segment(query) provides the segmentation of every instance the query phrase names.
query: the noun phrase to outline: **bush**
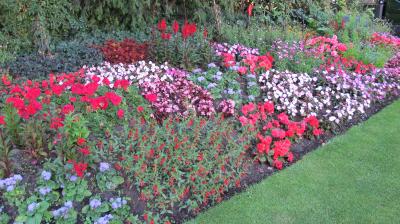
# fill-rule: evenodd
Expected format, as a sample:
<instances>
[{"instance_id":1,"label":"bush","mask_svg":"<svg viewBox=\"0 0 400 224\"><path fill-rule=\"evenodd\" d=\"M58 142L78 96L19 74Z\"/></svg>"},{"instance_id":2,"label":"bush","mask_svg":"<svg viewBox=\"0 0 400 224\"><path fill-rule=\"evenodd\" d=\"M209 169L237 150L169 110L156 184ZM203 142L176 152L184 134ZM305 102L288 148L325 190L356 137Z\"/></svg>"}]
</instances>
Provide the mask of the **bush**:
<instances>
[{"instance_id":1,"label":"bush","mask_svg":"<svg viewBox=\"0 0 400 224\"><path fill-rule=\"evenodd\" d=\"M38 78L45 77L51 73L73 72L78 70L85 65L95 65L99 64L103 61L103 57L101 53L98 49L92 48L75 41L69 42L62 42L56 47L53 55L42 55L38 53L35 53L27 55L23 55L16 58L16 60L11 62L6 65L13 76L17 76L31 78Z\"/></svg>"},{"instance_id":2,"label":"bush","mask_svg":"<svg viewBox=\"0 0 400 224\"><path fill-rule=\"evenodd\" d=\"M143 60L147 59L148 52L148 46L146 43L140 44L134 40L130 39L125 39L120 42L113 40L107 40L104 45L99 47L103 54L106 61L116 64L119 63L132 63Z\"/></svg>"}]
</instances>

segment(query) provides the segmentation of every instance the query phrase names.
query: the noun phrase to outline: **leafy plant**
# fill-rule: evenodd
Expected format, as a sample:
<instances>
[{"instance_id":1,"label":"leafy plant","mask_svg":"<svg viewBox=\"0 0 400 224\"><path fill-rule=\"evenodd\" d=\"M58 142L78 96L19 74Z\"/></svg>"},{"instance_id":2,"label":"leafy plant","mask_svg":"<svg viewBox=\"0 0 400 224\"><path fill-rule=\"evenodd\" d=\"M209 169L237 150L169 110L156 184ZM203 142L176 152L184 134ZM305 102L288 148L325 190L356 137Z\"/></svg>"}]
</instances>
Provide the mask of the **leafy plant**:
<instances>
[{"instance_id":1,"label":"leafy plant","mask_svg":"<svg viewBox=\"0 0 400 224\"><path fill-rule=\"evenodd\" d=\"M99 64L103 61L103 57L100 51L96 49L88 47L78 42L70 41L72 42L62 42L55 48L54 55L49 55L45 56L37 53L19 56L16 60L10 62L5 66L9 68L11 74L14 76L30 78L44 78L51 73L74 72L80 69L85 65L91 66Z\"/></svg>"}]
</instances>

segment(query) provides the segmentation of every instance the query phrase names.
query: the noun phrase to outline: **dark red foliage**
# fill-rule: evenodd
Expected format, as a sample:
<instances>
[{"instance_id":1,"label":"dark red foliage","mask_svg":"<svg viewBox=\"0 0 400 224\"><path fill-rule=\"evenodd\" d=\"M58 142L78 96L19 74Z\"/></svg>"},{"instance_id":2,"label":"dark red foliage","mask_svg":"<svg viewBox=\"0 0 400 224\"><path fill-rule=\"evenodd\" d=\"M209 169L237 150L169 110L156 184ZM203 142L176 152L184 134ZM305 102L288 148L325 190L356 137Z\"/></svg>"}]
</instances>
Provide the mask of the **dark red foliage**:
<instances>
[{"instance_id":1,"label":"dark red foliage","mask_svg":"<svg viewBox=\"0 0 400 224\"><path fill-rule=\"evenodd\" d=\"M146 59L148 54L148 43L139 43L134 40L126 38L122 42L118 42L112 39L105 42L103 46L99 47L103 54L106 61L116 64L119 63L132 63Z\"/></svg>"}]
</instances>

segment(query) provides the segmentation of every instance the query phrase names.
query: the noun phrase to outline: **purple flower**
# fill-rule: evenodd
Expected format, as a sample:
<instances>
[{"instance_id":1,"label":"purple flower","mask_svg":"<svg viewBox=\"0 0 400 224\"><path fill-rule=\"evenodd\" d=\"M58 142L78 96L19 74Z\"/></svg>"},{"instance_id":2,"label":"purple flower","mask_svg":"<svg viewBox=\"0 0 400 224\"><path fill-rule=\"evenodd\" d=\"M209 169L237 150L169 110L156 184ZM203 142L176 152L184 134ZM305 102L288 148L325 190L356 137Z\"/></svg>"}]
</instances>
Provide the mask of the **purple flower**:
<instances>
[{"instance_id":1,"label":"purple flower","mask_svg":"<svg viewBox=\"0 0 400 224\"><path fill-rule=\"evenodd\" d=\"M32 203L28 205L27 211L29 212L33 212L38 208L40 204L35 202L32 202Z\"/></svg>"},{"instance_id":2,"label":"purple flower","mask_svg":"<svg viewBox=\"0 0 400 224\"><path fill-rule=\"evenodd\" d=\"M101 162L100 165L99 170L100 168L100 172L104 172L110 169L110 164L105 162Z\"/></svg>"},{"instance_id":3,"label":"purple flower","mask_svg":"<svg viewBox=\"0 0 400 224\"><path fill-rule=\"evenodd\" d=\"M42 179L46 181L50 180L52 175L51 172L49 172L45 170L43 171L42 171L41 175Z\"/></svg>"},{"instance_id":4,"label":"purple flower","mask_svg":"<svg viewBox=\"0 0 400 224\"><path fill-rule=\"evenodd\" d=\"M101 201L98 199L92 199L89 204L91 208L91 209L95 209L99 207L100 205L101 207Z\"/></svg>"},{"instance_id":5,"label":"purple flower","mask_svg":"<svg viewBox=\"0 0 400 224\"><path fill-rule=\"evenodd\" d=\"M114 198L116 199L112 198L110 200L111 206L114 210L119 208L128 203L127 202L126 200L119 197L120 198Z\"/></svg>"},{"instance_id":6,"label":"purple flower","mask_svg":"<svg viewBox=\"0 0 400 224\"><path fill-rule=\"evenodd\" d=\"M99 218L99 219L94 222L94 224L108 224L113 217L111 214L108 214L104 216Z\"/></svg>"},{"instance_id":7,"label":"purple flower","mask_svg":"<svg viewBox=\"0 0 400 224\"><path fill-rule=\"evenodd\" d=\"M44 196L51 192L51 188L47 187L43 187L39 188L39 193L43 196Z\"/></svg>"},{"instance_id":8,"label":"purple flower","mask_svg":"<svg viewBox=\"0 0 400 224\"><path fill-rule=\"evenodd\" d=\"M69 179L72 183L73 182L77 181L78 177L74 175L71 175Z\"/></svg>"}]
</instances>

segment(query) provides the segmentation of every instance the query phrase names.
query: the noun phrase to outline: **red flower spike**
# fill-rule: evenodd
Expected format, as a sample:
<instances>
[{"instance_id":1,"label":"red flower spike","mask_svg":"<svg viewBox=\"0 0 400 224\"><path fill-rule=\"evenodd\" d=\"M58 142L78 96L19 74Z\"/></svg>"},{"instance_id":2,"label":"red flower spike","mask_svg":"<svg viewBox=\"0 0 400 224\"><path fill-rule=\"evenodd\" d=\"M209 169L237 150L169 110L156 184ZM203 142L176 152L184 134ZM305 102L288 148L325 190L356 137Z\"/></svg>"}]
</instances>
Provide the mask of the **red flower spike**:
<instances>
[{"instance_id":1,"label":"red flower spike","mask_svg":"<svg viewBox=\"0 0 400 224\"><path fill-rule=\"evenodd\" d=\"M163 32L164 31L168 28L167 27L166 21L167 20L163 19L158 23L158 30Z\"/></svg>"},{"instance_id":2,"label":"red flower spike","mask_svg":"<svg viewBox=\"0 0 400 224\"><path fill-rule=\"evenodd\" d=\"M248 7L247 12L248 16L252 16L252 12L254 7L254 3L251 3Z\"/></svg>"},{"instance_id":3,"label":"red flower spike","mask_svg":"<svg viewBox=\"0 0 400 224\"><path fill-rule=\"evenodd\" d=\"M175 19L172 26L172 28L175 35L179 30L179 25L177 21Z\"/></svg>"}]
</instances>

